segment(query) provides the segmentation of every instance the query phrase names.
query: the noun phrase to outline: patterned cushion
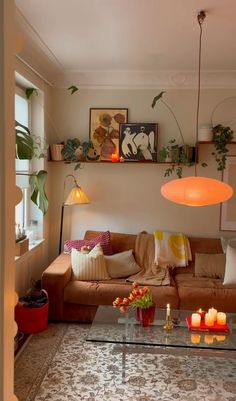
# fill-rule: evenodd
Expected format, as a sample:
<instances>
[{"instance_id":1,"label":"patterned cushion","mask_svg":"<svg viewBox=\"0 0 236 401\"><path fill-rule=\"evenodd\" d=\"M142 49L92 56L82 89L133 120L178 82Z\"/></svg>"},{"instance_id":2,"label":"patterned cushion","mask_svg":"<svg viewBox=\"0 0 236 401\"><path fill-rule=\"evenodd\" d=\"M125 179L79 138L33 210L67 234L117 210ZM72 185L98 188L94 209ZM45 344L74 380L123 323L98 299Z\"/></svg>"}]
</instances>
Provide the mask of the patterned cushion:
<instances>
[{"instance_id":1,"label":"patterned cushion","mask_svg":"<svg viewBox=\"0 0 236 401\"><path fill-rule=\"evenodd\" d=\"M90 240L69 240L65 241L65 251L70 252L71 252L73 248L80 251L83 246L88 246L94 249L95 245L100 244L102 248L104 255L112 255L113 253L112 247L111 244L110 233L111 232L107 231L103 233L102 233L98 236Z\"/></svg>"},{"instance_id":2,"label":"patterned cushion","mask_svg":"<svg viewBox=\"0 0 236 401\"><path fill-rule=\"evenodd\" d=\"M88 253L84 253L77 250L73 248L71 253L72 273L72 280L81 280L85 281L96 280L106 280L110 279L110 278L107 272L106 267L104 256L101 246L98 244Z\"/></svg>"}]
</instances>

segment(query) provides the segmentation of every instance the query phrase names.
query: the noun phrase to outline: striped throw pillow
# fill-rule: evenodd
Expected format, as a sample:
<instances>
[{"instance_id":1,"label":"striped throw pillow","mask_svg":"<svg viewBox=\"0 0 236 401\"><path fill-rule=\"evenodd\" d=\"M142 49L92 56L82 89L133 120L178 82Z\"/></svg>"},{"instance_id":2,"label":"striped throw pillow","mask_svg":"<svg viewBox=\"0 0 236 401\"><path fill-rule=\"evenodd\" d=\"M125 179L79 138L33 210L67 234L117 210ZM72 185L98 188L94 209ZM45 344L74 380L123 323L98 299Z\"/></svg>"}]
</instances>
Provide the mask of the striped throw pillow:
<instances>
[{"instance_id":1,"label":"striped throw pillow","mask_svg":"<svg viewBox=\"0 0 236 401\"><path fill-rule=\"evenodd\" d=\"M65 251L67 252L71 252L73 248L79 250L84 246L88 246L94 249L95 245L100 244L102 248L104 255L112 255L113 253L110 236L110 231L107 231L102 233L96 237L90 240L69 240L65 241Z\"/></svg>"},{"instance_id":2,"label":"striped throw pillow","mask_svg":"<svg viewBox=\"0 0 236 401\"><path fill-rule=\"evenodd\" d=\"M106 280L110 279L110 278L107 272L103 251L100 245L98 244L88 253L84 253L77 250L73 248L71 253L72 273L72 279L75 280L87 281L94 280Z\"/></svg>"}]
</instances>

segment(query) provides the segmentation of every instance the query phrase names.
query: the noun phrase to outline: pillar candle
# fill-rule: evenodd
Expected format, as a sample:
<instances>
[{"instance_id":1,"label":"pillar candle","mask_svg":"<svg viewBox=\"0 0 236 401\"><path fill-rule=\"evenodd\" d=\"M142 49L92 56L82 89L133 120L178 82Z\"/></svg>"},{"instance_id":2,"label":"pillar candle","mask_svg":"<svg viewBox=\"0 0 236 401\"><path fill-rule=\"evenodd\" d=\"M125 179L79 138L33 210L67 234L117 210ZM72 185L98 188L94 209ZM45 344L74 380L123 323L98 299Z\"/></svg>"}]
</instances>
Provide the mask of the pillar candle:
<instances>
[{"instance_id":1,"label":"pillar candle","mask_svg":"<svg viewBox=\"0 0 236 401\"><path fill-rule=\"evenodd\" d=\"M191 321L192 327L200 327L201 321L201 317L199 313L193 313L191 316Z\"/></svg>"},{"instance_id":2,"label":"pillar candle","mask_svg":"<svg viewBox=\"0 0 236 401\"><path fill-rule=\"evenodd\" d=\"M213 326L214 324L214 315L211 313L206 313L205 316L205 325L208 326Z\"/></svg>"},{"instance_id":3,"label":"pillar candle","mask_svg":"<svg viewBox=\"0 0 236 401\"><path fill-rule=\"evenodd\" d=\"M226 314L222 312L218 312L217 315L217 324L220 325L225 325L226 323Z\"/></svg>"},{"instance_id":4,"label":"pillar candle","mask_svg":"<svg viewBox=\"0 0 236 401\"><path fill-rule=\"evenodd\" d=\"M112 162L118 162L119 160L119 155L115 153L111 155L111 158Z\"/></svg>"},{"instance_id":5,"label":"pillar candle","mask_svg":"<svg viewBox=\"0 0 236 401\"><path fill-rule=\"evenodd\" d=\"M217 319L217 310L212 307L212 309L211 307L208 311L208 313L212 314L212 315L214 319L215 322Z\"/></svg>"}]
</instances>

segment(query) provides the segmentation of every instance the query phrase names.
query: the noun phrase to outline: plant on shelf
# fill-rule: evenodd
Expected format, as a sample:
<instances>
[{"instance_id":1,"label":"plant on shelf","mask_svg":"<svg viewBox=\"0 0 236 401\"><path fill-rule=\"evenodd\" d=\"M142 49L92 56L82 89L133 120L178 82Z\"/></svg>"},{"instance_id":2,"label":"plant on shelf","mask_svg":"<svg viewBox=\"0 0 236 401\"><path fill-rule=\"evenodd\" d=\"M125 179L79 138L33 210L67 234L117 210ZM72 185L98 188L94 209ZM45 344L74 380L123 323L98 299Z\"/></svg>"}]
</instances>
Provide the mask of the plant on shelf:
<instances>
[{"instance_id":1,"label":"plant on shelf","mask_svg":"<svg viewBox=\"0 0 236 401\"><path fill-rule=\"evenodd\" d=\"M37 136L31 134L30 130L25 126L17 121L15 121L16 148L16 158L22 160L30 160L34 158L41 158L45 157L47 150L48 146L43 139ZM45 184L47 173L45 170L41 170L30 173L17 172L16 175L25 175L29 176L29 182L31 190L31 199L45 215L48 209L48 200L45 191Z\"/></svg>"},{"instance_id":2,"label":"plant on shelf","mask_svg":"<svg viewBox=\"0 0 236 401\"><path fill-rule=\"evenodd\" d=\"M211 153L215 158L218 168L217 168L219 171L223 171L225 169L228 150L227 145L228 144L232 141L233 137L233 130L228 126L226 127L219 124L214 127L213 128L213 142L215 147L215 151Z\"/></svg>"},{"instance_id":3,"label":"plant on shelf","mask_svg":"<svg viewBox=\"0 0 236 401\"><path fill-rule=\"evenodd\" d=\"M76 163L74 170L78 170L81 166L80 161L82 161L86 160L87 154L88 156L89 151L93 146L92 142L90 141L81 142L78 138L73 138L75 139L68 139L65 144L63 149L61 151L62 154L65 160L65 161L74 162Z\"/></svg>"},{"instance_id":4,"label":"plant on shelf","mask_svg":"<svg viewBox=\"0 0 236 401\"><path fill-rule=\"evenodd\" d=\"M147 287L139 287L138 283L134 282L132 286L133 288L129 296L124 298L117 297L113 303L114 308L119 308L121 313L125 313L128 307L144 309L147 309L153 306L153 299L152 294L149 288Z\"/></svg>"},{"instance_id":5,"label":"plant on shelf","mask_svg":"<svg viewBox=\"0 0 236 401\"><path fill-rule=\"evenodd\" d=\"M152 104L152 108L156 107L157 102L161 102L168 109L175 121L182 141L182 145L177 144L175 139L171 139L168 143L168 145L162 148L159 153L160 160L164 162L168 162L172 163L172 166L167 168L165 172L164 176L170 176L174 171L178 178L182 178L183 166L191 167L194 163L193 157L189 155L190 148L194 148L185 144L183 133L179 123L172 109L163 99L164 91L163 91L153 98ZM205 167L207 163L202 163L202 166Z\"/></svg>"}]
</instances>

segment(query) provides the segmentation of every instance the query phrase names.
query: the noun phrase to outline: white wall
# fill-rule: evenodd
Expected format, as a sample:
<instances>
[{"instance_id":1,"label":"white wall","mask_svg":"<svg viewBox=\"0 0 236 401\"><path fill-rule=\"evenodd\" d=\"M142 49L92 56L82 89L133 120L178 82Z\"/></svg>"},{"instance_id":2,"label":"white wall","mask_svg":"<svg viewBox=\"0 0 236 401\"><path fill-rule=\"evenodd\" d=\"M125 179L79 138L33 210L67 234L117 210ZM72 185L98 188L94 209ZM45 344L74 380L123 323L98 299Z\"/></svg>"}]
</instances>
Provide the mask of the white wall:
<instances>
[{"instance_id":1,"label":"white wall","mask_svg":"<svg viewBox=\"0 0 236 401\"><path fill-rule=\"evenodd\" d=\"M119 232L136 233L144 229L150 232L157 228L176 231L182 231L186 234L196 236L215 237L220 235L219 229L220 205L200 208L192 208L174 204L162 198L160 194L160 186L168 180L164 176L165 167L153 164L129 164L99 163L83 164L82 169L73 173L73 165L52 162L48 163L50 187L53 189L50 198L50 259L56 256L57 252L59 236L60 208L63 198L63 184L65 176L70 173L74 174L91 201L90 205L75 206L66 209L65 216L64 239L71 238L81 238L86 229L109 230ZM58 132L52 129L50 133L50 143L56 142L75 137L85 140L89 137L89 107L127 107L129 111L129 122L159 122L159 148L171 138L175 138L180 142L179 135L174 121L169 112L162 105L153 110L151 104L153 98L161 90L81 90L72 96L64 89L54 89L52 99L53 111L52 116ZM196 90L172 90L165 94L165 100L171 105L183 130L186 143L194 144L195 140L196 106ZM219 101L227 97L236 95L236 90L203 90L201 99L200 120L200 125L209 123L212 110ZM207 169L198 168L200 174L220 179L222 174L218 172L211 153L214 148L210 145L200 148L200 161L206 161L208 165ZM215 114L214 123L220 122L225 123L232 119L233 108L236 103L236 98L226 102L228 107L220 106ZM184 176L193 174L193 168L185 168ZM236 145L231 145L232 153L236 154ZM71 188L68 182L66 193Z\"/></svg>"}]
</instances>

